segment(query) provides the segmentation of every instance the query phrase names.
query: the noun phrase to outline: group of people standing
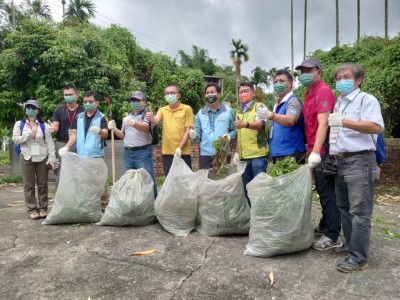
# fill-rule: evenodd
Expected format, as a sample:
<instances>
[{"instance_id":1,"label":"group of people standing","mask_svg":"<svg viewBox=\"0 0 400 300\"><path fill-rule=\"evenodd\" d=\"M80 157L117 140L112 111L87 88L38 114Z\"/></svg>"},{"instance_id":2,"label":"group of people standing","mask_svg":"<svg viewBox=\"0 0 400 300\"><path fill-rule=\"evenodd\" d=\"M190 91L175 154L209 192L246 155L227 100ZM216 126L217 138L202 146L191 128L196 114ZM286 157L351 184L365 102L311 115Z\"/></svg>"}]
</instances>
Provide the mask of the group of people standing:
<instances>
[{"instance_id":1,"label":"group of people standing","mask_svg":"<svg viewBox=\"0 0 400 300\"><path fill-rule=\"evenodd\" d=\"M168 85L164 91L167 104L159 109L156 114L146 108L145 95L139 91L132 93L130 100L132 112L123 118L122 126L119 130L114 120L107 121L98 108L100 96L92 90L83 95L83 107L77 104L79 95L75 86L66 86L63 91L65 102L54 111L52 123L45 125L43 134L39 129L42 121L40 117L40 104L34 100L27 101L25 107L25 122L23 128L18 120L14 127L13 142L21 145L21 167L25 184L25 197L32 220L47 215L47 173L49 168L55 170L66 151L75 151L80 155L98 158L104 157L104 141L108 136L108 130L113 130L117 137L124 140L124 170L145 168L154 180L154 196L158 196L154 172L152 133L155 126L162 121L162 159L164 174L168 175L174 156L180 157L192 168L190 140L198 140L200 146L199 169L211 168L215 152L213 141L224 136L228 146L236 138L236 147L232 158L228 155L232 165L240 160L248 162L242 178L244 186L260 173L267 170L269 153L274 163L289 156L294 157L299 164L307 163L312 170L322 209L322 217L314 231L320 238L314 242L313 248L322 251L330 250L334 253L347 255L344 261L337 265L337 269L344 272L352 272L366 268L370 238L373 197L373 174L376 164L374 156L376 134L383 131L384 125L378 100L373 96L360 91L363 75L361 67L355 64L346 64L339 66L335 73L336 88L340 94L337 100L328 85L322 81L322 68L319 59L308 58L295 68L300 72L299 82L307 88L304 102L293 94L293 75L285 70L278 70L273 78L273 88L278 97L271 111L263 104L255 100L255 91L252 82L241 82L238 91L240 107L236 115L232 108L220 102L222 88L212 82L205 87L205 106L199 110L194 118L191 106L181 103L182 93L178 85ZM337 161L337 176L326 176L323 172L324 163L329 155ZM39 195L39 206L36 205L34 177L36 173ZM342 225L346 243L341 243L340 232ZM54 131L57 139L54 147L51 135ZM106 187L103 199L108 199Z\"/></svg>"}]
</instances>

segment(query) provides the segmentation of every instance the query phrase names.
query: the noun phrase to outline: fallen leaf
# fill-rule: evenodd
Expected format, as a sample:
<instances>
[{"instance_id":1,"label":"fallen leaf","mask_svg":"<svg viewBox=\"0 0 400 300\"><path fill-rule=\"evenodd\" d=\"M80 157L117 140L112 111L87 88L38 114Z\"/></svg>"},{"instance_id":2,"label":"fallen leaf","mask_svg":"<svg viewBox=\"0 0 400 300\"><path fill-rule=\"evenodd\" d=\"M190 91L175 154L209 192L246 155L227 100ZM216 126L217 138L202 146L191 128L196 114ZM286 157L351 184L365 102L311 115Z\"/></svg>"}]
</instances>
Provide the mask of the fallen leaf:
<instances>
[{"instance_id":1,"label":"fallen leaf","mask_svg":"<svg viewBox=\"0 0 400 300\"><path fill-rule=\"evenodd\" d=\"M274 283L274 273L272 272L270 272L269 276L270 282L271 287Z\"/></svg>"},{"instance_id":2,"label":"fallen leaf","mask_svg":"<svg viewBox=\"0 0 400 300\"><path fill-rule=\"evenodd\" d=\"M154 249L150 249L152 250L147 250L139 252L134 252L128 255L132 256L136 256L149 255L154 253L155 252L157 251Z\"/></svg>"}]
</instances>

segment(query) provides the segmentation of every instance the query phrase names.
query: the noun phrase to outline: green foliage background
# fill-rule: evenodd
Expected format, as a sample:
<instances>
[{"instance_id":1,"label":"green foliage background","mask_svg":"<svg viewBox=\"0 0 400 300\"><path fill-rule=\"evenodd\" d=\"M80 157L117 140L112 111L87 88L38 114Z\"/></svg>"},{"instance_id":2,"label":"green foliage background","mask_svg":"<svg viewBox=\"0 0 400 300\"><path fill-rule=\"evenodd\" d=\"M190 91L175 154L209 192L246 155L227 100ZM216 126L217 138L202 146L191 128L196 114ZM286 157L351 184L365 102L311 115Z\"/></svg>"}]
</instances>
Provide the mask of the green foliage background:
<instances>
[{"instance_id":1,"label":"green foliage background","mask_svg":"<svg viewBox=\"0 0 400 300\"><path fill-rule=\"evenodd\" d=\"M391 39L387 39L379 37L365 37L358 42L352 45L346 45L335 47L328 51L318 50L308 56L317 58L321 60L323 71L323 79L336 93L335 88L334 74L337 67L344 63L358 63L364 68L364 80L362 84L362 90L375 96L379 101L381 106L385 124L385 136L400 137L400 115L398 112L400 109L400 95L399 91L400 81L400 35ZM303 86L296 91L297 95L304 99L305 90Z\"/></svg>"}]
</instances>

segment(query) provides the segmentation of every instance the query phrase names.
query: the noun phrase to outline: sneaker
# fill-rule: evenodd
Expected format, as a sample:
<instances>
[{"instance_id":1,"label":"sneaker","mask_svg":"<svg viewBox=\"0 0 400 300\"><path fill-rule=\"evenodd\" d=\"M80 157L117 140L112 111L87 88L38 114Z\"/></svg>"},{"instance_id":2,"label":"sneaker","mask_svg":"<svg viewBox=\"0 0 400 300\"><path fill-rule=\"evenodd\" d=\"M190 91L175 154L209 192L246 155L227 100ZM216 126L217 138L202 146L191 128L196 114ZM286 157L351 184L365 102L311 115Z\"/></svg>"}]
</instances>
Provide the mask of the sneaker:
<instances>
[{"instance_id":1,"label":"sneaker","mask_svg":"<svg viewBox=\"0 0 400 300\"><path fill-rule=\"evenodd\" d=\"M34 210L30 212L29 217L31 220L35 220L40 218L39 212L36 210Z\"/></svg>"},{"instance_id":2,"label":"sneaker","mask_svg":"<svg viewBox=\"0 0 400 300\"><path fill-rule=\"evenodd\" d=\"M314 230L314 235L317 236L323 236L324 234L324 230L325 229L321 228L319 225L315 227Z\"/></svg>"},{"instance_id":3,"label":"sneaker","mask_svg":"<svg viewBox=\"0 0 400 300\"><path fill-rule=\"evenodd\" d=\"M336 242L325 236L322 236L319 240L314 242L312 246L313 249L320 251L326 251L336 247L341 247L343 244L340 239L339 237Z\"/></svg>"},{"instance_id":4,"label":"sneaker","mask_svg":"<svg viewBox=\"0 0 400 300\"><path fill-rule=\"evenodd\" d=\"M340 255L347 255L349 251L348 245L347 244L343 244L343 246L339 247L335 247L331 249L331 253L333 254Z\"/></svg>"},{"instance_id":5,"label":"sneaker","mask_svg":"<svg viewBox=\"0 0 400 300\"><path fill-rule=\"evenodd\" d=\"M40 209L39 214L40 218L46 218L48 214L46 209Z\"/></svg>"},{"instance_id":6,"label":"sneaker","mask_svg":"<svg viewBox=\"0 0 400 300\"><path fill-rule=\"evenodd\" d=\"M351 262L350 258L346 257L343 262L342 262L337 265L337 270L345 273L349 273L358 271L366 269L368 266L367 262L365 262L360 264L352 263L352 260Z\"/></svg>"}]
</instances>

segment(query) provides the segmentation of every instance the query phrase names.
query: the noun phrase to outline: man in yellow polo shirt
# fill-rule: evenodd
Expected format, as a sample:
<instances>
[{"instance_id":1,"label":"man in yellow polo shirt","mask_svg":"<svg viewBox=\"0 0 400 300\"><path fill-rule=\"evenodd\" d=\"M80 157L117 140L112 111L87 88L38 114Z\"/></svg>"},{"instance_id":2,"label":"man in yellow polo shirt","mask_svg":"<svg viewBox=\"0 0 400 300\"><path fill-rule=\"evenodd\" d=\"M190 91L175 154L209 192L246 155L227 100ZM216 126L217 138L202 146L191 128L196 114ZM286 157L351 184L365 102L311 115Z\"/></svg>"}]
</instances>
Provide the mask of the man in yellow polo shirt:
<instances>
[{"instance_id":1,"label":"man in yellow polo shirt","mask_svg":"<svg viewBox=\"0 0 400 300\"><path fill-rule=\"evenodd\" d=\"M162 157L164 174L167 176L173 160L174 155L181 157L191 169L191 150L189 138L189 131L193 123L193 112L191 106L180 103L181 95L179 86L175 85L170 85L165 88L165 99L169 104L160 108L155 116L150 112L146 112L146 119L154 124L157 124L163 120L162 137Z\"/></svg>"}]
</instances>

